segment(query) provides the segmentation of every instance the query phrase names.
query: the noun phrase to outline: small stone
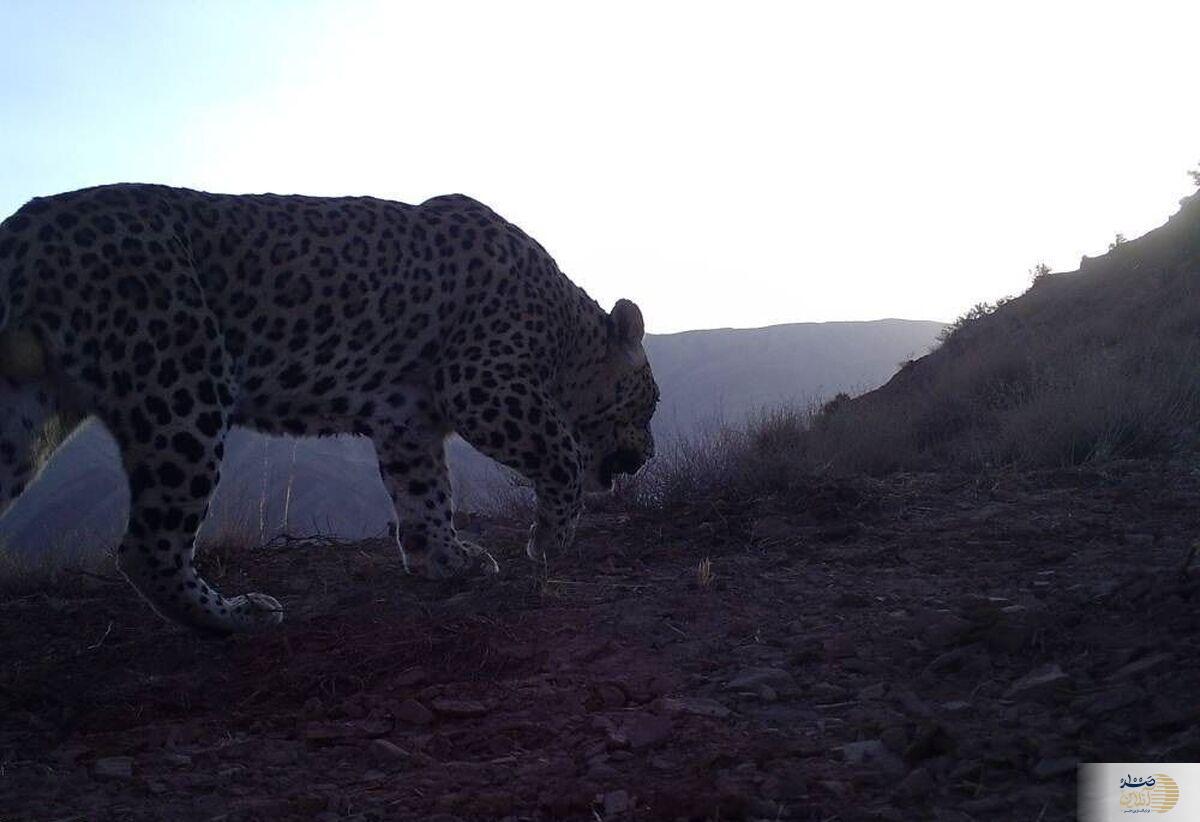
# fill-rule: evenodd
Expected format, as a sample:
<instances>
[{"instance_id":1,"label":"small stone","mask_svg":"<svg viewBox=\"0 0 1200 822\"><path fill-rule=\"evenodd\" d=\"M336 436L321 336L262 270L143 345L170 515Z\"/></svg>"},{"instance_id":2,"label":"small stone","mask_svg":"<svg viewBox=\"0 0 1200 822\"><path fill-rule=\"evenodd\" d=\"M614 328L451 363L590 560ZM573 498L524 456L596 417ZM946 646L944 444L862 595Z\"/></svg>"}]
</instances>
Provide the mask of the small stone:
<instances>
[{"instance_id":1,"label":"small stone","mask_svg":"<svg viewBox=\"0 0 1200 822\"><path fill-rule=\"evenodd\" d=\"M880 739L889 751L898 754L902 754L909 744L909 737L907 732L903 726L899 725L894 725L885 729L881 732Z\"/></svg>"},{"instance_id":2,"label":"small stone","mask_svg":"<svg viewBox=\"0 0 1200 822\"><path fill-rule=\"evenodd\" d=\"M394 764L408 762L411 757L409 752L387 740L377 739L371 742L368 750L373 759L378 763Z\"/></svg>"},{"instance_id":3,"label":"small stone","mask_svg":"<svg viewBox=\"0 0 1200 822\"><path fill-rule=\"evenodd\" d=\"M1160 672L1170 667L1173 661L1173 655L1169 653L1159 653L1131 662L1118 669L1109 679L1116 681L1136 678Z\"/></svg>"},{"instance_id":4,"label":"small stone","mask_svg":"<svg viewBox=\"0 0 1200 822\"><path fill-rule=\"evenodd\" d=\"M1075 773L1079 760L1074 757L1063 757L1059 758L1043 758L1038 762L1033 771L1033 776L1039 780L1048 780Z\"/></svg>"},{"instance_id":5,"label":"small stone","mask_svg":"<svg viewBox=\"0 0 1200 822\"><path fill-rule=\"evenodd\" d=\"M433 711L442 715L457 718L473 718L483 716L489 713L489 709L481 702L474 700L463 700L443 698L433 700L431 704Z\"/></svg>"},{"instance_id":6,"label":"small stone","mask_svg":"<svg viewBox=\"0 0 1200 822\"><path fill-rule=\"evenodd\" d=\"M782 517L773 515L757 519L751 526L751 537L756 540L767 541L784 541L794 539L796 535L796 527Z\"/></svg>"},{"instance_id":7,"label":"small stone","mask_svg":"<svg viewBox=\"0 0 1200 822\"><path fill-rule=\"evenodd\" d=\"M794 687L795 683L791 674L783 669L765 668L749 668L745 669L727 683L726 688L730 690L743 691L756 691L765 685L778 689L786 690Z\"/></svg>"},{"instance_id":8,"label":"small stone","mask_svg":"<svg viewBox=\"0 0 1200 822\"><path fill-rule=\"evenodd\" d=\"M918 726L911 742L903 753L904 760L910 764L953 752L956 747L956 740L948 729L938 722L927 722Z\"/></svg>"},{"instance_id":9,"label":"small stone","mask_svg":"<svg viewBox=\"0 0 1200 822\"><path fill-rule=\"evenodd\" d=\"M844 744L838 748L847 763L853 765L873 764L890 773L900 773L903 769L903 765L897 756L889 750L881 739L871 739Z\"/></svg>"},{"instance_id":10,"label":"small stone","mask_svg":"<svg viewBox=\"0 0 1200 822\"><path fill-rule=\"evenodd\" d=\"M759 690L759 695L762 700L766 702L774 702L778 700L778 693L775 689L768 685L762 685Z\"/></svg>"},{"instance_id":11,"label":"small stone","mask_svg":"<svg viewBox=\"0 0 1200 822\"><path fill-rule=\"evenodd\" d=\"M428 673L422 666L416 666L398 674L392 681L393 685L401 687L412 687L424 683L428 678Z\"/></svg>"},{"instance_id":12,"label":"small stone","mask_svg":"<svg viewBox=\"0 0 1200 822\"><path fill-rule=\"evenodd\" d=\"M165 753L163 758L166 763L175 767L188 767L192 765L193 760L190 755L172 752Z\"/></svg>"},{"instance_id":13,"label":"small stone","mask_svg":"<svg viewBox=\"0 0 1200 822\"><path fill-rule=\"evenodd\" d=\"M434 718L433 713L418 701L410 698L399 704L395 710L394 715L400 721L416 725L426 725L432 722Z\"/></svg>"},{"instance_id":14,"label":"small stone","mask_svg":"<svg viewBox=\"0 0 1200 822\"><path fill-rule=\"evenodd\" d=\"M633 715L625 724L622 735L632 749L639 750L651 748L663 743L670 737L673 731L673 725L670 718L646 713Z\"/></svg>"},{"instance_id":15,"label":"small stone","mask_svg":"<svg viewBox=\"0 0 1200 822\"><path fill-rule=\"evenodd\" d=\"M630 796L626 790L618 790L603 794L601 803L607 816L612 816L625 813L631 809L632 805L632 801Z\"/></svg>"},{"instance_id":16,"label":"small stone","mask_svg":"<svg viewBox=\"0 0 1200 822\"><path fill-rule=\"evenodd\" d=\"M964 643L975 626L973 622L948 612L928 611L919 615L914 619L915 627L926 644L934 648L949 648Z\"/></svg>"},{"instance_id":17,"label":"small stone","mask_svg":"<svg viewBox=\"0 0 1200 822\"><path fill-rule=\"evenodd\" d=\"M717 718L724 718L730 715L731 711L717 700L698 697L668 697L661 700L662 709L669 714L687 714Z\"/></svg>"},{"instance_id":18,"label":"small stone","mask_svg":"<svg viewBox=\"0 0 1200 822\"><path fill-rule=\"evenodd\" d=\"M128 756L117 756L103 758L96 760L93 766L93 775L98 779L124 779L131 778L133 774L133 758Z\"/></svg>"},{"instance_id":19,"label":"small stone","mask_svg":"<svg viewBox=\"0 0 1200 822\"><path fill-rule=\"evenodd\" d=\"M80 745L62 746L55 750L53 754L54 759L60 764L66 766L73 766L81 756L92 750L86 746Z\"/></svg>"},{"instance_id":20,"label":"small stone","mask_svg":"<svg viewBox=\"0 0 1200 822\"><path fill-rule=\"evenodd\" d=\"M1016 681L1005 694L1006 699L1040 699L1056 696L1070 684L1071 678L1062 670L1059 665L1051 663L1036 669Z\"/></svg>"},{"instance_id":21,"label":"small stone","mask_svg":"<svg viewBox=\"0 0 1200 822\"><path fill-rule=\"evenodd\" d=\"M943 703L942 708L945 713L956 716L968 713L972 707L971 703L963 700L954 700Z\"/></svg>"},{"instance_id":22,"label":"small stone","mask_svg":"<svg viewBox=\"0 0 1200 822\"><path fill-rule=\"evenodd\" d=\"M258 753L258 760L266 764L283 766L296 763L300 757L300 745L296 743L290 743L279 741L275 741L264 746Z\"/></svg>"},{"instance_id":23,"label":"small stone","mask_svg":"<svg viewBox=\"0 0 1200 822\"><path fill-rule=\"evenodd\" d=\"M303 703L302 710L304 714L311 717L323 715L324 711L324 707L322 702L319 698L314 696L309 698Z\"/></svg>"},{"instance_id":24,"label":"small stone","mask_svg":"<svg viewBox=\"0 0 1200 822\"><path fill-rule=\"evenodd\" d=\"M886 695L887 689L887 683L880 682L863 688L859 692L859 699L866 701L882 699Z\"/></svg>"},{"instance_id":25,"label":"small stone","mask_svg":"<svg viewBox=\"0 0 1200 822\"><path fill-rule=\"evenodd\" d=\"M156 780L148 780L146 783L146 787L148 792L155 795L162 795L168 791L168 786L163 782Z\"/></svg>"},{"instance_id":26,"label":"small stone","mask_svg":"<svg viewBox=\"0 0 1200 822\"><path fill-rule=\"evenodd\" d=\"M934 782L928 771L924 768L916 768L907 775L899 784L896 789L900 795L915 799L927 796L934 789Z\"/></svg>"},{"instance_id":27,"label":"small stone","mask_svg":"<svg viewBox=\"0 0 1200 822\"><path fill-rule=\"evenodd\" d=\"M858 652L859 646L859 639L848 633L834 636L825 640L822 644L823 651L826 657L831 660L837 660L855 656Z\"/></svg>"},{"instance_id":28,"label":"small stone","mask_svg":"<svg viewBox=\"0 0 1200 822\"><path fill-rule=\"evenodd\" d=\"M1082 706L1083 712L1089 716L1096 717L1103 716L1124 709L1141 701L1145 695L1141 689L1131 685L1125 685L1096 694Z\"/></svg>"},{"instance_id":29,"label":"small stone","mask_svg":"<svg viewBox=\"0 0 1200 822\"><path fill-rule=\"evenodd\" d=\"M624 692L620 686L612 683L603 683L595 688L596 696L601 706L608 709L617 709L625 706L627 700Z\"/></svg>"}]
</instances>

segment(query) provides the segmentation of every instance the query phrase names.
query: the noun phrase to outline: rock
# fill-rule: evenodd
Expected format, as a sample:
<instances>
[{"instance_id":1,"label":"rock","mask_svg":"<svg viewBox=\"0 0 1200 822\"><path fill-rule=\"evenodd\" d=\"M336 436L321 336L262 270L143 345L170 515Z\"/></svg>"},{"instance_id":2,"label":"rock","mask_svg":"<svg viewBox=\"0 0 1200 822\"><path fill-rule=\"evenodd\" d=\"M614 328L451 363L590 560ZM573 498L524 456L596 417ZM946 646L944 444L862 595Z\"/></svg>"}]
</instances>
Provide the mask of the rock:
<instances>
[{"instance_id":1,"label":"rock","mask_svg":"<svg viewBox=\"0 0 1200 822\"><path fill-rule=\"evenodd\" d=\"M1140 702L1146 696L1141 689L1135 686L1128 684L1107 690L1094 695L1089 699L1085 700L1081 708L1087 716L1098 717L1113 713Z\"/></svg>"},{"instance_id":2,"label":"rock","mask_svg":"<svg viewBox=\"0 0 1200 822\"><path fill-rule=\"evenodd\" d=\"M832 683L822 681L818 681L812 685L811 690L812 699L825 703L834 703L846 701L850 698L850 692L846 689Z\"/></svg>"},{"instance_id":3,"label":"rock","mask_svg":"<svg viewBox=\"0 0 1200 822\"><path fill-rule=\"evenodd\" d=\"M865 701L881 699L886 695L887 689L887 683L880 682L865 687L860 690L858 695L859 699Z\"/></svg>"},{"instance_id":4,"label":"rock","mask_svg":"<svg viewBox=\"0 0 1200 822\"><path fill-rule=\"evenodd\" d=\"M719 702L713 699L697 697L676 697L674 698L663 698L661 702L662 709L669 714L686 714L716 718L724 718L730 715L730 710Z\"/></svg>"},{"instance_id":5,"label":"rock","mask_svg":"<svg viewBox=\"0 0 1200 822\"><path fill-rule=\"evenodd\" d=\"M982 634L982 638L992 650L1017 653L1027 645L1033 636L1035 629L1033 618L1024 606L1015 605L1002 609L1001 618L989 626Z\"/></svg>"},{"instance_id":6,"label":"rock","mask_svg":"<svg viewBox=\"0 0 1200 822\"><path fill-rule=\"evenodd\" d=\"M622 735L633 750L641 750L651 748L663 743L670 737L673 731L673 724L669 718L647 713L640 713L632 716L627 720L622 730Z\"/></svg>"},{"instance_id":7,"label":"rock","mask_svg":"<svg viewBox=\"0 0 1200 822\"><path fill-rule=\"evenodd\" d=\"M779 690L794 688L795 682L791 673L781 669L765 667L746 668L726 684L727 690L744 691L752 691L756 692L763 686L769 686Z\"/></svg>"},{"instance_id":8,"label":"rock","mask_svg":"<svg viewBox=\"0 0 1200 822\"><path fill-rule=\"evenodd\" d=\"M416 666L398 674L392 681L393 685L401 687L412 687L424 683L428 678L428 673L422 666Z\"/></svg>"},{"instance_id":9,"label":"rock","mask_svg":"<svg viewBox=\"0 0 1200 822\"><path fill-rule=\"evenodd\" d=\"M360 720L349 722L311 722L305 727L304 736L307 740L318 743L332 743L342 740L349 740L383 734L390 731L394 723L381 720Z\"/></svg>"},{"instance_id":10,"label":"rock","mask_svg":"<svg viewBox=\"0 0 1200 822\"><path fill-rule=\"evenodd\" d=\"M909 743L908 733L902 725L894 725L881 732L880 739L884 744L892 753L901 754L906 749Z\"/></svg>"},{"instance_id":11,"label":"rock","mask_svg":"<svg viewBox=\"0 0 1200 822\"><path fill-rule=\"evenodd\" d=\"M953 752L956 747L956 740L946 727L936 722L926 722L918 727L912 741L905 750L903 756L904 760L909 763L914 763Z\"/></svg>"},{"instance_id":12,"label":"rock","mask_svg":"<svg viewBox=\"0 0 1200 822\"><path fill-rule=\"evenodd\" d=\"M394 711L395 718L400 721L415 725L426 725L432 722L434 718L433 713L417 700L410 698L399 704Z\"/></svg>"},{"instance_id":13,"label":"rock","mask_svg":"<svg viewBox=\"0 0 1200 822\"><path fill-rule=\"evenodd\" d=\"M1118 669L1110 678L1113 681L1118 681L1132 679L1160 672L1170 667L1173 661L1173 655L1169 653L1159 653L1131 662Z\"/></svg>"},{"instance_id":14,"label":"rock","mask_svg":"<svg viewBox=\"0 0 1200 822\"><path fill-rule=\"evenodd\" d=\"M483 716L489 713L489 708L481 702L475 700L439 698L430 703L434 713L455 718L474 718Z\"/></svg>"},{"instance_id":15,"label":"rock","mask_svg":"<svg viewBox=\"0 0 1200 822\"><path fill-rule=\"evenodd\" d=\"M835 750L840 751L847 764L856 765L872 764L879 767L886 772L895 774L903 771L903 765L898 757L888 749L881 739L871 739L844 744Z\"/></svg>"},{"instance_id":16,"label":"rock","mask_svg":"<svg viewBox=\"0 0 1200 822\"><path fill-rule=\"evenodd\" d=\"M621 687L613 683L603 683L595 687L595 696L601 707L609 709L615 709L624 707L627 701L625 693Z\"/></svg>"},{"instance_id":17,"label":"rock","mask_svg":"<svg viewBox=\"0 0 1200 822\"><path fill-rule=\"evenodd\" d=\"M770 541L782 541L791 540L796 537L796 527L781 516L768 516L757 519L751 526L751 536L753 540Z\"/></svg>"},{"instance_id":18,"label":"rock","mask_svg":"<svg viewBox=\"0 0 1200 822\"><path fill-rule=\"evenodd\" d=\"M933 648L950 648L964 643L975 626L973 622L948 612L936 611L926 611L914 617L914 628L927 645Z\"/></svg>"},{"instance_id":19,"label":"rock","mask_svg":"<svg viewBox=\"0 0 1200 822\"><path fill-rule=\"evenodd\" d=\"M897 786L896 791L902 796L914 799L919 799L927 796L934 790L934 782L929 772L924 768L916 768L907 775Z\"/></svg>"},{"instance_id":20,"label":"rock","mask_svg":"<svg viewBox=\"0 0 1200 822\"><path fill-rule=\"evenodd\" d=\"M1034 777L1039 780L1047 780L1075 773L1079 760L1075 757L1063 757L1059 758L1044 758L1039 761L1033 770Z\"/></svg>"},{"instance_id":21,"label":"rock","mask_svg":"<svg viewBox=\"0 0 1200 822\"><path fill-rule=\"evenodd\" d=\"M943 703L942 710L947 714L956 716L968 713L972 706L970 702L959 700L954 700Z\"/></svg>"},{"instance_id":22,"label":"rock","mask_svg":"<svg viewBox=\"0 0 1200 822\"><path fill-rule=\"evenodd\" d=\"M602 804L606 816L612 816L626 813L632 809L632 799L626 790L618 790L606 793L599 797L599 804Z\"/></svg>"},{"instance_id":23,"label":"rock","mask_svg":"<svg viewBox=\"0 0 1200 822\"><path fill-rule=\"evenodd\" d=\"M826 657L831 660L837 660L855 656L858 652L859 646L859 640L850 633L844 633L826 639L822 644L822 648Z\"/></svg>"},{"instance_id":24,"label":"rock","mask_svg":"<svg viewBox=\"0 0 1200 822\"><path fill-rule=\"evenodd\" d=\"M301 745L297 743L286 742L278 740L274 740L264 745L258 753L258 760L269 765L290 765L295 763L299 760L301 753Z\"/></svg>"},{"instance_id":25,"label":"rock","mask_svg":"<svg viewBox=\"0 0 1200 822\"><path fill-rule=\"evenodd\" d=\"M55 761L60 764L69 767L74 765L80 757L92 750L85 745L66 745L55 750L52 755Z\"/></svg>"},{"instance_id":26,"label":"rock","mask_svg":"<svg viewBox=\"0 0 1200 822\"><path fill-rule=\"evenodd\" d=\"M377 739L371 742L368 749L370 756L378 763L392 765L409 762L411 756L409 752L387 740Z\"/></svg>"},{"instance_id":27,"label":"rock","mask_svg":"<svg viewBox=\"0 0 1200 822\"><path fill-rule=\"evenodd\" d=\"M133 777L133 758L128 756L116 756L97 759L93 766L93 775L98 779L127 779Z\"/></svg>"},{"instance_id":28,"label":"rock","mask_svg":"<svg viewBox=\"0 0 1200 822\"><path fill-rule=\"evenodd\" d=\"M1005 694L1006 699L1038 700L1058 696L1070 684L1071 680L1058 664L1051 663L1035 669L1019 679L1011 686Z\"/></svg>"}]
</instances>

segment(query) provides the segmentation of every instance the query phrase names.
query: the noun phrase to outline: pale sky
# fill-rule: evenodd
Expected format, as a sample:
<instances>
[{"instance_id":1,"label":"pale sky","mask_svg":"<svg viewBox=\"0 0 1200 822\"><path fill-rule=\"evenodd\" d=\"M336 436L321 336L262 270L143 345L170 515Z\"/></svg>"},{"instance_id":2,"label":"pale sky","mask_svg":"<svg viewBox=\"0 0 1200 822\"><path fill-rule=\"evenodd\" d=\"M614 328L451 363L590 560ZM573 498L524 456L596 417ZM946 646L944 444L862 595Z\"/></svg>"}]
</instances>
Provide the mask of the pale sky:
<instances>
[{"instance_id":1,"label":"pale sky","mask_svg":"<svg viewBox=\"0 0 1200 822\"><path fill-rule=\"evenodd\" d=\"M1101 254L1118 231L1131 238L1163 222L1193 188L1185 172L1200 165L1200 111L1196 91L1200 3L791 3L253 2L72 2L0 0L0 213L6 215L32 196L116 181L160 182L216 191L371 195L415 203L440 193L462 192L481 199L541 241L566 273L607 307L623 296L640 303L650 331L891 317L950 320L976 302L1022 291L1039 260L1060 271L1076 268L1081 254Z\"/></svg>"}]
</instances>

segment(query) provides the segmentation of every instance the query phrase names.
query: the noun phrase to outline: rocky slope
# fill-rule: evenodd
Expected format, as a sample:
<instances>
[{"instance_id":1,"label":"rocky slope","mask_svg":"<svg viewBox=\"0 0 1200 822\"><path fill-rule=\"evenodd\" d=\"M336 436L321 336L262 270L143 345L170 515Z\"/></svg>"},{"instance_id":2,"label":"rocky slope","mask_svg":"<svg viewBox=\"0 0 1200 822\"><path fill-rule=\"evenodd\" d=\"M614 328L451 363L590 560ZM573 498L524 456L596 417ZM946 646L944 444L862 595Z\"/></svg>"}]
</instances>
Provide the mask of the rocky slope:
<instances>
[{"instance_id":1,"label":"rocky slope","mask_svg":"<svg viewBox=\"0 0 1200 822\"><path fill-rule=\"evenodd\" d=\"M207 572L229 591L270 590L290 609L281 632L221 642L199 640L155 619L126 585L102 576L74 575L0 596L0 819L303 819L310 820L729 819L956 820L1066 819L1073 815L1076 761L1195 761L1200 755L1194 685L1200 675L1200 576L1186 567L1200 477L1185 468L1127 461L1096 470L914 474L809 484L790 497L737 505L716 498L659 514L589 515L577 550L538 571L522 560L523 523L475 522L468 529L499 552L506 573L497 581L431 585L402 577L395 552L380 544L279 544L260 550L209 555Z\"/></svg>"}]
</instances>

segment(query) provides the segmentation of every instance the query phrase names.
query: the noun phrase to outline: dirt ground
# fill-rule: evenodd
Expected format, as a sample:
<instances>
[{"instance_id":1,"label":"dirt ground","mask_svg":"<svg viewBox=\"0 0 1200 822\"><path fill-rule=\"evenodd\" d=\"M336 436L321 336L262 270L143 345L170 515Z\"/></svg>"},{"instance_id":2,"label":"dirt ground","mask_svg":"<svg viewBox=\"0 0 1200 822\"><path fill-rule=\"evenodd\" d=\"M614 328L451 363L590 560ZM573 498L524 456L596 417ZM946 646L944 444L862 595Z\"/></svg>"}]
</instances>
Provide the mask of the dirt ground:
<instances>
[{"instance_id":1,"label":"dirt ground","mask_svg":"<svg viewBox=\"0 0 1200 822\"><path fill-rule=\"evenodd\" d=\"M990 475L912 475L816 483L785 499L701 503L667 514L591 514L581 526L578 548L541 571L523 559L524 526L496 521L473 521L474 538L495 548L505 572L499 580L434 585L403 577L397 556L383 544L289 544L207 561L208 575L230 594L256 589L277 595L289 611L278 633L224 641L198 640L153 617L123 582L69 573L54 586L12 590L0 602L0 820L554 819L1057 820L1074 816L1077 761L1200 760L1200 608L1200 576L1182 572L1200 525L1200 474L1129 462L1096 470Z\"/></svg>"}]
</instances>

